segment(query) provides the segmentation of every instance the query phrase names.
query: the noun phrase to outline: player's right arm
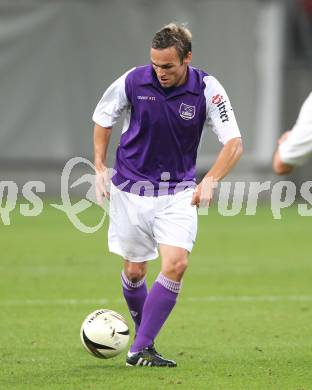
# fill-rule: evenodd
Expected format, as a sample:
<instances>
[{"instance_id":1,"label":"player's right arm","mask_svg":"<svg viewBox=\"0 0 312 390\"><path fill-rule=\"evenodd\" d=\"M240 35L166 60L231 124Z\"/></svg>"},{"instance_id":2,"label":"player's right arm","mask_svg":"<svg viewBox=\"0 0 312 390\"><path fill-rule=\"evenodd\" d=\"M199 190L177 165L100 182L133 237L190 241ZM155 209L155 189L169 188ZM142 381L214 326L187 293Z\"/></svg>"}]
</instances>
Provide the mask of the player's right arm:
<instances>
[{"instance_id":1,"label":"player's right arm","mask_svg":"<svg viewBox=\"0 0 312 390\"><path fill-rule=\"evenodd\" d=\"M107 166L107 152L112 130L112 127L103 127L96 123L94 127L94 133L93 137L94 143L94 162L96 177L95 176L96 192L96 198L98 203L102 206L103 200L103 194L109 200L109 194L108 190L109 182L109 178Z\"/></svg>"},{"instance_id":2,"label":"player's right arm","mask_svg":"<svg viewBox=\"0 0 312 390\"><path fill-rule=\"evenodd\" d=\"M93 135L94 145L94 161L96 177L96 195L98 203L102 206L103 200L103 196L109 199L109 193L108 188L109 182L109 178L107 166L107 153L113 126L114 126L125 108L129 105L125 89L126 77L130 70L114 82L105 92L97 105L92 118L95 123Z\"/></svg>"}]
</instances>

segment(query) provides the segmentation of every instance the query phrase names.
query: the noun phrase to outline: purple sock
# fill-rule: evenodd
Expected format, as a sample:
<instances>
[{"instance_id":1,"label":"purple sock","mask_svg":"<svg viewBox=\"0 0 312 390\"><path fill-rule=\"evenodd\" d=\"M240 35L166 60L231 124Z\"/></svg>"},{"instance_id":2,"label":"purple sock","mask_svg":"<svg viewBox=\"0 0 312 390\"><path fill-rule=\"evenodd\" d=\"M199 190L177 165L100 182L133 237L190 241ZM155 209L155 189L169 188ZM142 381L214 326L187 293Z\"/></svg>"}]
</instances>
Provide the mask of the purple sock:
<instances>
[{"instance_id":1,"label":"purple sock","mask_svg":"<svg viewBox=\"0 0 312 390\"><path fill-rule=\"evenodd\" d=\"M143 306L148 293L145 278L135 283L131 282L125 274L123 270L121 275L123 290L123 294L127 303L130 313L135 324L136 333L141 322Z\"/></svg>"},{"instance_id":2,"label":"purple sock","mask_svg":"<svg viewBox=\"0 0 312 390\"><path fill-rule=\"evenodd\" d=\"M151 345L168 317L174 306L182 283L174 281L167 278L161 273L158 276L149 293L144 304L141 323L137 333L136 339L130 349L130 352L136 352L141 350L145 347Z\"/></svg>"}]
</instances>

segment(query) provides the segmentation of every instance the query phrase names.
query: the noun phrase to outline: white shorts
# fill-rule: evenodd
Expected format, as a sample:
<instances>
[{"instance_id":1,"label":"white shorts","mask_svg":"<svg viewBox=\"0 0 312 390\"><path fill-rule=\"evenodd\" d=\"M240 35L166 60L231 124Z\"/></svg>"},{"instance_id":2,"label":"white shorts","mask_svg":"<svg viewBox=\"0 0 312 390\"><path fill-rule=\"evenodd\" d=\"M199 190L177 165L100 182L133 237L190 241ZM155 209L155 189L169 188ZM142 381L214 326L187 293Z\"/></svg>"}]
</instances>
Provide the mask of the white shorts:
<instances>
[{"instance_id":1,"label":"white shorts","mask_svg":"<svg viewBox=\"0 0 312 390\"><path fill-rule=\"evenodd\" d=\"M111 182L110 199L110 219L108 235L108 241L109 251L117 254L130 261L137 262L141 262L156 259L158 256L157 244L165 244L183 248L191 252L196 237L197 229L197 210L195 206L190 205L194 189L189 188L174 195L164 195L157 197L145 197L122 191L117 188Z\"/></svg>"}]
</instances>

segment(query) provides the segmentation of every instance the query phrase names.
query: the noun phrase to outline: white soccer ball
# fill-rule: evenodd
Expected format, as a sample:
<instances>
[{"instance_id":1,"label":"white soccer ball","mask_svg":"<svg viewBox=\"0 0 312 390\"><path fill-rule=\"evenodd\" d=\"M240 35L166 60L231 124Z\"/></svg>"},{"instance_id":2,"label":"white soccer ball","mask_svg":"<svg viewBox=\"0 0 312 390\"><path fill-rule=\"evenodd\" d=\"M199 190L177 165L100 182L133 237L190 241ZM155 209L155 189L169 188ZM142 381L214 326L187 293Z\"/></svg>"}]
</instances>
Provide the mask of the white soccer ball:
<instances>
[{"instance_id":1,"label":"white soccer ball","mask_svg":"<svg viewBox=\"0 0 312 390\"><path fill-rule=\"evenodd\" d=\"M88 315L82 324L80 334L82 344L89 353L96 357L104 359L112 358L120 353L126 348L130 336L128 324L122 315L114 311L106 309L99 309Z\"/></svg>"}]
</instances>

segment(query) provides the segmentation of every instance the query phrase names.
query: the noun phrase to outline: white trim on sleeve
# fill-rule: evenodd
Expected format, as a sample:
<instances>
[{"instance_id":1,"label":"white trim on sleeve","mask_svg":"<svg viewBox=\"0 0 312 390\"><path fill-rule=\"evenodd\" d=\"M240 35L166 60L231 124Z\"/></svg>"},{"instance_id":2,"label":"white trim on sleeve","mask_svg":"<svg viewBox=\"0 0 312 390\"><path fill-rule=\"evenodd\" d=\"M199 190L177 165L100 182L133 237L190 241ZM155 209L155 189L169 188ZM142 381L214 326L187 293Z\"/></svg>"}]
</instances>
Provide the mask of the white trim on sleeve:
<instances>
[{"instance_id":1,"label":"white trim on sleeve","mask_svg":"<svg viewBox=\"0 0 312 390\"><path fill-rule=\"evenodd\" d=\"M92 117L93 121L103 127L111 127L115 124L125 108L130 104L127 98L125 90L125 81L126 77L134 68L132 68L112 83L104 93L101 99L97 105L94 112Z\"/></svg>"},{"instance_id":2,"label":"white trim on sleeve","mask_svg":"<svg viewBox=\"0 0 312 390\"><path fill-rule=\"evenodd\" d=\"M213 132L218 136L219 141L223 144L234 138L241 137L241 136L231 104L227 94L220 82L214 76L205 76L203 80L206 86L204 92L206 103L206 112L207 118L205 124L212 128Z\"/></svg>"}]
</instances>

